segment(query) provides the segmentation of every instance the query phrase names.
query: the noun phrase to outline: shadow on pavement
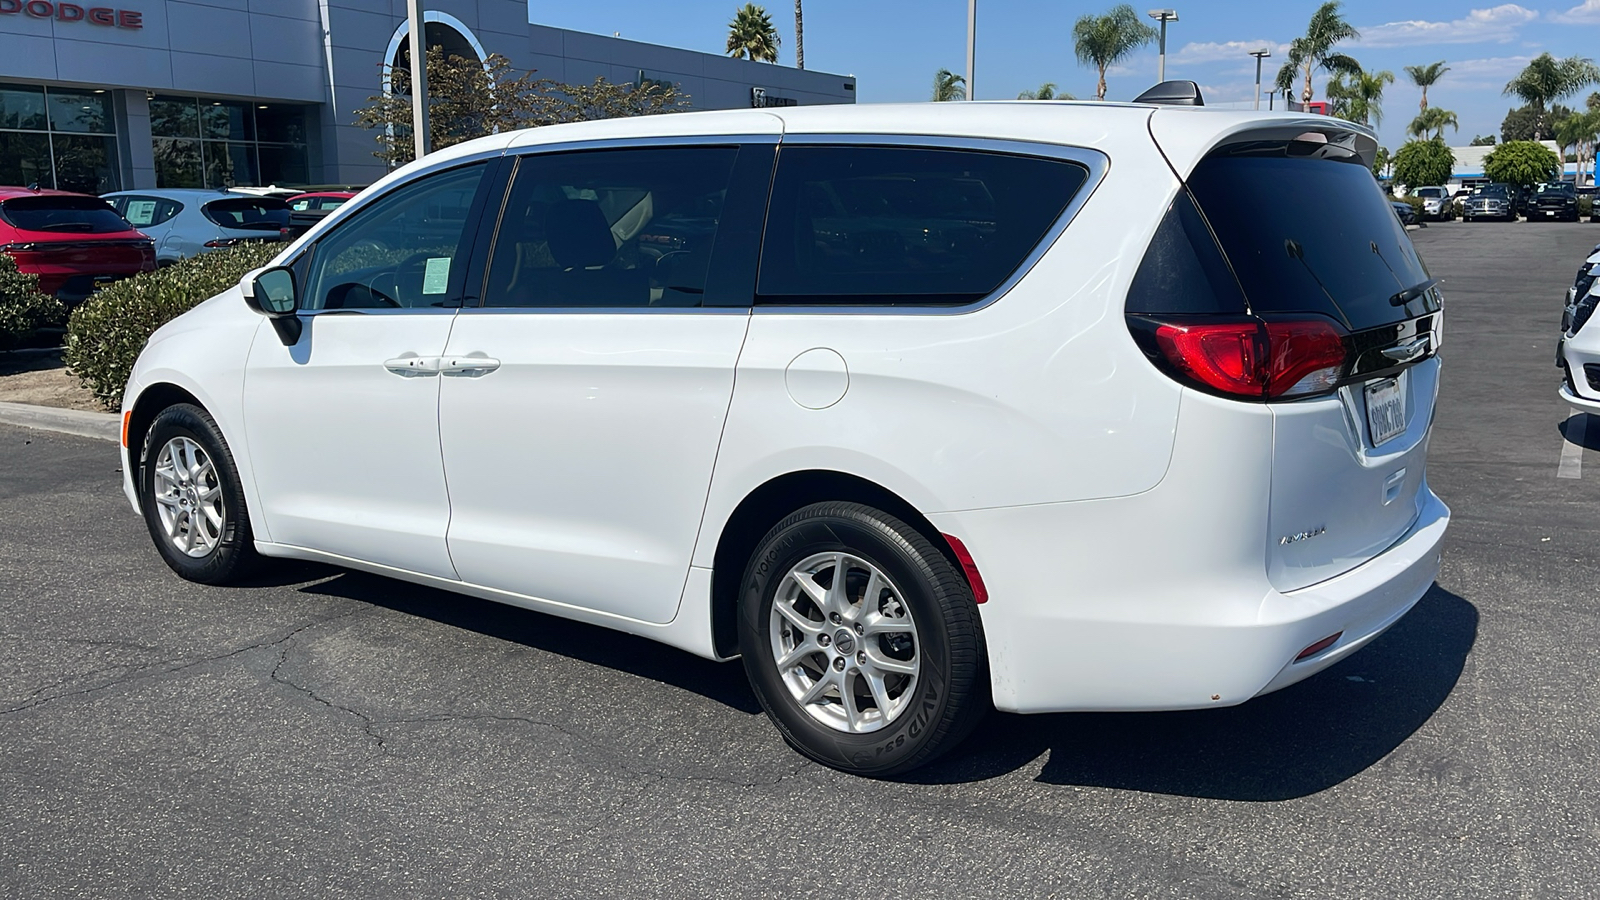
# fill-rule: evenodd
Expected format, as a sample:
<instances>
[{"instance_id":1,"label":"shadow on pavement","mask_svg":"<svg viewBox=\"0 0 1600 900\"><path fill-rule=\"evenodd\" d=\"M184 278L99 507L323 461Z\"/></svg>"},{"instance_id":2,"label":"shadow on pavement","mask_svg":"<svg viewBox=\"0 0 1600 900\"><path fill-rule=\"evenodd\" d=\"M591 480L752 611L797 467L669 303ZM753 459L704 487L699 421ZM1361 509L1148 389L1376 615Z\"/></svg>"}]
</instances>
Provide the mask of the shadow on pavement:
<instances>
[{"instance_id":1,"label":"shadow on pavement","mask_svg":"<svg viewBox=\"0 0 1600 900\"><path fill-rule=\"evenodd\" d=\"M1592 414L1579 413L1557 422L1556 429L1566 441L1583 447L1590 450L1600 450L1600 417Z\"/></svg>"},{"instance_id":2,"label":"shadow on pavement","mask_svg":"<svg viewBox=\"0 0 1600 900\"><path fill-rule=\"evenodd\" d=\"M539 650L628 673L695 693L746 714L762 714L740 664L714 662L651 640L524 609L364 573L344 571L336 577L300 588L305 592L347 598L519 644ZM317 567L329 573L341 570Z\"/></svg>"},{"instance_id":3,"label":"shadow on pavement","mask_svg":"<svg viewBox=\"0 0 1600 900\"><path fill-rule=\"evenodd\" d=\"M1040 716L992 715L966 743L949 757L907 777L914 782L945 783L981 780L1009 772L1048 752L1049 758L1037 780L1052 784L1103 787L1213 799L1275 802L1314 794L1347 780L1383 759L1426 722L1452 692L1476 638L1479 617L1474 605L1436 585L1398 624L1374 642L1321 674L1283 690L1231 708L1164 713L1089 713Z\"/></svg>"}]
</instances>

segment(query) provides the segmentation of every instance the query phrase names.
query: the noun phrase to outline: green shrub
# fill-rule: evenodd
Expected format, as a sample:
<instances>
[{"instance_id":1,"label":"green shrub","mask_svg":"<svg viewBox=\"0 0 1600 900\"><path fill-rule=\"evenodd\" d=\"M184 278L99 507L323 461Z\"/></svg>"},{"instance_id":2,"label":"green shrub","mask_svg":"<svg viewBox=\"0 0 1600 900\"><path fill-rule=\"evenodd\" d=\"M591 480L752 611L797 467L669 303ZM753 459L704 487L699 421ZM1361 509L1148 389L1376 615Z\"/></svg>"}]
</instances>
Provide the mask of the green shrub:
<instances>
[{"instance_id":1,"label":"green shrub","mask_svg":"<svg viewBox=\"0 0 1600 900\"><path fill-rule=\"evenodd\" d=\"M1584 196L1577 199L1577 209L1579 217L1586 217L1590 215L1593 205L1593 197Z\"/></svg>"},{"instance_id":2,"label":"green shrub","mask_svg":"<svg viewBox=\"0 0 1600 900\"><path fill-rule=\"evenodd\" d=\"M148 339L156 329L201 302L233 286L250 270L266 265L284 246L276 243L251 243L209 252L162 269L119 281L100 291L73 312L68 325L65 359L70 372L108 408L119 409L129 373Z\"/></svg>"},{"instance_id":3,"label":"green shrub","mask_svg":"<svg viewBox=\"0 0 1600 900\"><path fill-rule=\"evenodd\" d=\"M1420 222L1424 216L1424 199L1413 195L1408 195L1404 197L1398 198L1412 207Z\"/></svg>"},{"instance_id":4,"label":"green shrub","mask_svg":"<svg viewBox=\"0 0 1600 900\"><path fill-rule=\"evenodd\" d=\"M0 351L13 349L25 343L41 328L60 324L65 321L68 312L58 299L38 292L38 276L19 272L14 259L6 254L0 252Z\"/></svg>"}]
</instances>

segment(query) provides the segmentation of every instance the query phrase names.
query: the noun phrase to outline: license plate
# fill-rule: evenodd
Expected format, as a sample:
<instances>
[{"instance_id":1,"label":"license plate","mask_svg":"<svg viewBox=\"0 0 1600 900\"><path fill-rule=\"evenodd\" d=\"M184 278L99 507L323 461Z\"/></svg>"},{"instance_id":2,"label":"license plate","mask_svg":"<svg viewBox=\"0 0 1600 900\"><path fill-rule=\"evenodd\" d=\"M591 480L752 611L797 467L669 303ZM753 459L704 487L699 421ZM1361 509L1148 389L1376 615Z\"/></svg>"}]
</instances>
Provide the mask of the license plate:
<instances>
[{"instance_id":1,"label":"license plate","mask_svg":"<svg viewBox=\"0 0 1600 900\"><path fill-rule=\"evenodd\" d=\"M1552 217L1556 215L1556 211L1545 211L1544 215Z\"/></svg>"},{"instance_id":2,"label":"license plate","mask_svg":"<svg viewBox=\"0 0 1600 900\"><path fill-rule=\"evenodd\" d=\"M1391 378L1374 382L1365 386L1365 396L1371 437L1374 448L1381 445L1405 431L1405 407L1404 396L1396 379Z\"/></svg>"}]
</instances>

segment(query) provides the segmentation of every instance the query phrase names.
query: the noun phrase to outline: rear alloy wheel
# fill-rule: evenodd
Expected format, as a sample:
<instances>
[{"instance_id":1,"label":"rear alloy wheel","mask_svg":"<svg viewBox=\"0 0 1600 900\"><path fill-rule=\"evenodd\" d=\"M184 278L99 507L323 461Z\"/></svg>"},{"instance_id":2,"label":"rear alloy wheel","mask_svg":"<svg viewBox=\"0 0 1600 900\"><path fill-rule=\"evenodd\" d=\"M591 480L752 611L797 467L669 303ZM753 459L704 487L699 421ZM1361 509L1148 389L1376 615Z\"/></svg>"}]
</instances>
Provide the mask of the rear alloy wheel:
<instances>
[{"instance_id":1,"label":"rear alloy wheel","mask_svg":"<svg viewBox=\"0 0 1600 900\"><path fill-rule=\"evenodd\" d=\"M755 693L779 731L798 751L823 764L861 775L888 776L925 764L964 739L989 707L981 632L971 592L961 574L924 535L888 514L856 503L820 503L802 509L772 528L753 554L742 584L740 607L740 648Z\"/></svg>"},{"instance_id":2,"label":"rear alloy wheel","mask_svg":"<svg viewBox=\"0 0 1600 900\"><path fill-rule=\"evenodd\" d=\"M247 574L257 561L238 473L228 447L213 419L201 407L181 403L163 410L152 423L144 443L139 473L140 504L153 541L169 567L187 580L211 584L232 583Z\"/></svg>"}]
</instances>

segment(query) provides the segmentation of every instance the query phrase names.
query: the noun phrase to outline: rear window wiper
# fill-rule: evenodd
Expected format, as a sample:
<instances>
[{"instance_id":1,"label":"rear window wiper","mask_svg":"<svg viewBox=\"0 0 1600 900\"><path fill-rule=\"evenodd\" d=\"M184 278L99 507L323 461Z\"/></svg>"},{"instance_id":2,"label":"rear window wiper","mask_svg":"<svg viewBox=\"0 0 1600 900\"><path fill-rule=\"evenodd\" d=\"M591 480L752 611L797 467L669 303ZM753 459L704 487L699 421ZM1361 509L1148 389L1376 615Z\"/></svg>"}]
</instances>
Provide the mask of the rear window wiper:
<instances>
[{"instance_id":1,"label":"rear window wiper","mask_svg":"<svg viewBox=\"0 0 1600 900\"><path fill-rule=\"evenodd\" d=\"M34 230L49 232L70 232L89 233L94 231L94 224L86 222L65 222L48 224Z\"/></svg>"},{"instance_id":2,"label":"rear window wiper","mask_svg":"<svg viewBox=\"0 0 1600 900\"><path fill-rule=\"evenodd\" d=\"M1442 278L1432 278L1419 284L1401 291L1395 294L1389 298L1390 305L1398 307L1402 306L1419 297L1441 282Z\"/></svg>"}]
</instances>

